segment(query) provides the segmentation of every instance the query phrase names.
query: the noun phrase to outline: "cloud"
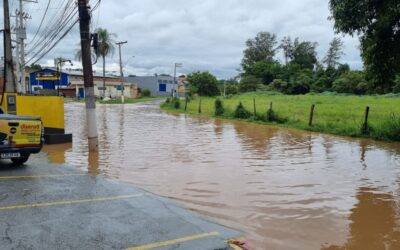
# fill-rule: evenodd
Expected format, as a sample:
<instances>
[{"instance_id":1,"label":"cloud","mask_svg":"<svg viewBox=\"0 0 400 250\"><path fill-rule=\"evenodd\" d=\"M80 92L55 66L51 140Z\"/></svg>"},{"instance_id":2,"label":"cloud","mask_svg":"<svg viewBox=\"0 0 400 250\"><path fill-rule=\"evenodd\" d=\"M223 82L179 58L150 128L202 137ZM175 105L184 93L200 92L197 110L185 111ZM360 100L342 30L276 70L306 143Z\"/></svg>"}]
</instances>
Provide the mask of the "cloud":
<instances>
[{"instance_id":1,"label":"cloud","mask_svg":"<svg viewBox=\"0 0 400 250\"><path fill-rule=\"evenodd\" d=\"M237 0L205 0L201 1L187 0L148 0L144 1L132 0L107 1L103 0L99 9L93 14L92 23L93 28L102 27L118 35L116 40L127 40L129 44L123 45L123 62L134 55L125 68L126 74L146 75L157 73L173 73L173 63L182 62L185 66L179 69L180 73L188 73L198 70L207 70L215 74L220 78L227 78L237 75L247 39L252 38L260 31L268 31L276 34L279 39L288 35L305 40L318 42L318 53L320 60L324 56L334 35L332 21L328 20L329 12L328 1L314 0L295 1L291 0L249 0L245 1ZM55 57L61 56L72 59L79 42L79 33L76 27L57 47L40 62L44 63ZM345 45L345 54L341 61L345 63L349 63L352 68L361 68L362 64L358 47L359 42L357 38L347 36L343 38ZM26 4L33 18L28 24L28 37L33 36L39 24L47 2L42 0L40 4ZM112 71L118 70L118 52L113 57L107 58L107 70ZM55 8L48 12L48 17L56 15L58 10ZM101 61L95 67L96 71L101 69Z\"/></svg>"}]
</instances>

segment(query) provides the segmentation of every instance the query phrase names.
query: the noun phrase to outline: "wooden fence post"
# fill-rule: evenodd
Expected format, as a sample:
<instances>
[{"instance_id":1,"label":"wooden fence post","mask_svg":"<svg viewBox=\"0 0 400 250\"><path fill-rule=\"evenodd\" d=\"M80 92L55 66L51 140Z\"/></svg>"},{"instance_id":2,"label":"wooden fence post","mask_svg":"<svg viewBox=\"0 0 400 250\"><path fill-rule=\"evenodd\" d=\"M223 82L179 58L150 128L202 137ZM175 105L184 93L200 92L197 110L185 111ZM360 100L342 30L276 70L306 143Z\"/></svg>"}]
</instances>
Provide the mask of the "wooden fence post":
<instances>
[{"instance_id":1,"label":"wooden fence post","mask_svg":"<svg viewBox=\"0 0 400 250\"><path fill-rule=\"evenodd\" d=\"M315 105L316 104L312 104L309 118L309 126L312 126L314 113Z\"/></svg>"},{"instance_id":2,"label":"wooden fence post","mask_svg":"<svg viewBox=\"0 0 400 250\"><path fill-rule=\"evenodd\" d=\"M253 103L254 113L254 117L256 117L256 102L254 97L253 99Z\"/></svg>"},{"instance_id":3,"label":"wooden fence post","mask_svg":"<svg viewBox=\"0 0 400 250\"><path fill-rule=\"evenodd\" d=\"M272 120L273 113L272 108L273 103L271 102L270 101L269 108L267 111L266 118L267 121L271 122Z\"/></svg>"},{"instance_id":4,"label":"wooden fence post","mask_svg":"<svg viewBox=\"0 0 400 250\"><path fill-rule=\"evenodd\" d=\"M365 110L364 122L362 128L362 132L363 134L367 134L369 129L368 122L370 108L368 105Z\"/></svg>"},{"instance_id":5,"label":"wooden fence post","mask_svg":"<svg viewBox=\"0 0 400 250\"><path fill-rule=\"evenodd\" d=\"M199 101L198 113L201 113L202 112L201 107L201 98L200 96Z\"/></svg>"}]
</instances>

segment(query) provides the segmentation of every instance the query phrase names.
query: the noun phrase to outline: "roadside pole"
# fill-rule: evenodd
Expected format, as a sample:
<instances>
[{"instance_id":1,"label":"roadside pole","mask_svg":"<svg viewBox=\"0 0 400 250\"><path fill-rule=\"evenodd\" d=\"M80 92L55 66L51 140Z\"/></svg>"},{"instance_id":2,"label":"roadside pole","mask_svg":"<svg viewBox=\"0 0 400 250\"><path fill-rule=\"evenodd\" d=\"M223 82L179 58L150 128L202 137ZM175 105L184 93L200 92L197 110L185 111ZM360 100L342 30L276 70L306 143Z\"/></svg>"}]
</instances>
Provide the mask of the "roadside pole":
<instances>
[{"instance_id":1,"label":"roadside pole","mask_svg":"<svg viewBox=\"0 0 400 250\"><path fill-rule=\"evenodd\" d=\"M90 25L90 16L87 4L87 0L78 0L79 21L80 29L81 44L82 58L82 62L84 79L85 95L86 115L88 134L88 143L89 151L94 152L98 152L98 136L96 120L96 100L94 92L93 75L91 55L91 37L89 25Z\"/></svg>"},{"instance_id":2,"label":"roadside pole","mask_svg":"<svg viewBox=\"0 0 400 250\"><path fill-rule=\"evenodd\" d=\"M123 69L122 62L121 47L122 45L127 43L127 41L123 41L125 42L121 42L115 43L118 45L119 49L119 56L120 72L120 76L121 86L120 84L121 92L121 102L124 103L124 93L123 76Z\"/></svg>"},{"instance_id":3,"label":"roadside pole","mask_svg":"<svg viewBox=\"0 0 400 250\"><path fill-rule=\"evenodd\" d=\"M16 29L17 37L15 42L16 56L15 65L16 63L15 72L17 88L17 93L21 93L21 80L23 73L21 69L22 69L22 65L21 65L19 57L20 57L20 39L18 38L19 20L19 16L18 14L14 17L16 17Z\"/></svg>"},{"instance_id":4,"label":"roadside pole","mask_svg":"<svg viewBox=\"0 0 400 250\"><path fill-rule=\"evenodd\" d=\"M16 84L13 71L13 66L11 40L10 22L9 9L9 1L7 0L3 0L4 22L4 48L5 52L4 63L4 69L5 79L4 77L5 83L4 81L5 87L5 92L10 93L15 93L16 91Z\"/></svg>"},{"instance_id":5,"label":"roadside pole","mask_svg":"<svg viewBox=\"0 0 400 250\"><path fill-rule=\"evenodd\" d=\"M178 67L182 67L182 64L180 63L175 63L174 66L174 72L173 87L173 97L178 97L179 99L179 93L178 95L179 88L178 84L176 80L176 70ZM175 89L175 85L176 83L176 87Z\"/></svg>"}]
</instances>

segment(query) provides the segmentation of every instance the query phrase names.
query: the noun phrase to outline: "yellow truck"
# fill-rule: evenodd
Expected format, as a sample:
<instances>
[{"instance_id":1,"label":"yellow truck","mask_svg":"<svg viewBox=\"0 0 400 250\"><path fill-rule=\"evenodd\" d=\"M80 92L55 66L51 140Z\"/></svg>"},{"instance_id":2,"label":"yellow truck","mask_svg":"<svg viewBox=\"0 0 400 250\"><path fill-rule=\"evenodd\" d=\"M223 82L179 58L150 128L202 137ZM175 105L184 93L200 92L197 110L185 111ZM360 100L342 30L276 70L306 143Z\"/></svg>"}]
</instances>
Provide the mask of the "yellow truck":
<instances>
[{"instance_id":1,"label":"yellow truck","mask_svg":"<svg viewBox=\"0 0 400 250\"><path fill-rule=\"evenodd\" d=\"M0 107L0 159L9 159L16 165L23 165L28 159L31 154L39 153L42 147L44 140L43 136L44 130L42 122L40 118L33 117L4 114L3 110Z\"/></svg>"}]
</instances>

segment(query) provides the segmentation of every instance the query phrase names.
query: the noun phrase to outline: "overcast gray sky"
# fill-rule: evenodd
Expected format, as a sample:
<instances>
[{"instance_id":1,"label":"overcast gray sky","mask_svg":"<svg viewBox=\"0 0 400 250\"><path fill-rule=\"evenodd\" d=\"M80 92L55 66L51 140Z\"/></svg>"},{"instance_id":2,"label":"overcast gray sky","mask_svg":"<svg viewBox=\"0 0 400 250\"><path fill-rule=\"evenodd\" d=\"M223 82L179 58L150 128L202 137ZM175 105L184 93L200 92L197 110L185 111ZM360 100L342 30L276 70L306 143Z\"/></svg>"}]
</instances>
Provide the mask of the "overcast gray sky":
<instances>
[{"instance_id":1,"label":"overcast gray sky","mask_svg":"<svg viewBox=\"0 0 400 250\"><path fill-rule=\"evenodd\" d=\"M148 75L156 73L163 73L172 74L174 61L183 63L184 67L179 69L179 73L188 73L198 70L207 70L221 78L228 78L237 75L247 39L252 38L260 31L268 31L276 34L280 40L284 36L298 37L302 40L319 42L318 53L320 60L324 56L334 35L332 22L327 19L329 15L328 1L322 0L206 0L199 1L189 0L117 0L102 0L99 9L94 13L92 27L102 27L117 35L115 40L128 42L123 48L123 61L126 62L130 57L136 56L128 61L125 67L125 74ZM60 56L73 60L74 51L78 48L79 36L77 26L56 48L40 61L41 64L51 64L53 58ZM345 46L342 62L347 63L354 69L358 69L362 67L358 45L358 39L347 36L343 38ZM28 23L28 42L38 27L48 0L38 0L39 4L26 4L26 8L33 17ZM107 59L107 71L118 71L118 54L116 50L114 56ZM56 13L58 7L62 0L52 0L47 16ZM11 11L15 10L17 0L11 0ZM101 67L101 61L95 66L95 70L100 71ZM75 67L79 67L79 62L74 62ZM51 22L46 18L44 24Z\"/></svg>"}]
</instances>

